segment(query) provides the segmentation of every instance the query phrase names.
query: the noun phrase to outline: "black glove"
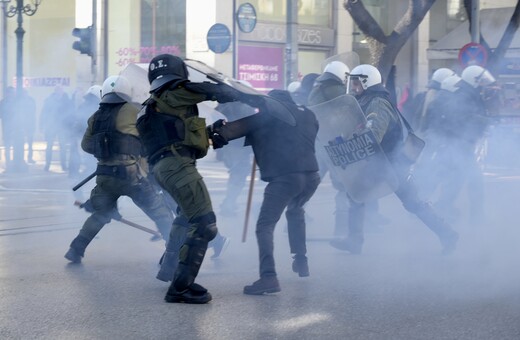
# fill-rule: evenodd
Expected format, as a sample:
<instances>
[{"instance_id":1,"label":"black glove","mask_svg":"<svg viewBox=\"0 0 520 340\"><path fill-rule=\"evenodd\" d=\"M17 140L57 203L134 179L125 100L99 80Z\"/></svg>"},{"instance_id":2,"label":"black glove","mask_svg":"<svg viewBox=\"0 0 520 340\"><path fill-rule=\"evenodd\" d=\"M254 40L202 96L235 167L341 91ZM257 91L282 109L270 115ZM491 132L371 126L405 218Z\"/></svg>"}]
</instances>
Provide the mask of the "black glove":
<instances>
[{"instance_id":1,"label":"black glove","mask_svg":"<svg viewBox=\"0 0 520 340\"><path fill-rule=\"evenodd\" d=\"M225 120L221 119L215 122L210 126L207 127L208 134L212 142L213 148L214 149L218 149L223 147L223 146L228 144L228 143L227 139L223 137L220 133L221 128L226 125L225 124Z\"/></svg>"}]
</instances>

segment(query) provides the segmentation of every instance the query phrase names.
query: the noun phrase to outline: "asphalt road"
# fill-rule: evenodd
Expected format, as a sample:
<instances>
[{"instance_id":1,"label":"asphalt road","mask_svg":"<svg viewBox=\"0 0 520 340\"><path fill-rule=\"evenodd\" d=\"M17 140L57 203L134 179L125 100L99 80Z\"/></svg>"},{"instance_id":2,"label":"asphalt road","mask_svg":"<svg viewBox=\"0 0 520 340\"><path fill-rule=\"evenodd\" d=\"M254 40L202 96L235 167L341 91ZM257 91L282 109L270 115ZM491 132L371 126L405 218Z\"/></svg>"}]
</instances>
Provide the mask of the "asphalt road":
<instances>
[{"instance_id":1,"label":"asphalt road","mask_svg":"<svg viewBox=\"0 0 520 340\"><path fill-rule=\"evenodd\" d=\"M167 304L163 299L169 284L156 280L157 264L163 248L162 242L150 242L148 234L117 222L107 225L89 247L82 265L70 265L63 257L71 240L75 237L87 214L73 206L74 200L88 198L89 183L82 194L74 195L70 189L81 179L69 179L55 163L47 173L40 161L26 174L0 173L0 339L473 339L520 339L520 231L518 222L520 182L515 174L486 176L486 219L477 225L469 225L465 214L467 203L462 197L457 204L462 216L455 225L461 236L458 250L452 256L442 256L437 239L419 220L405 211L394 196L380 200L380 212L391 221L376 231L368 229L363 255L355 256L335 250L327 244L333 230L334 193L328 180L324 181L308 206L308 252L311 277L301 279L292 271L284 220L277 225L275 244L277 267L282 292L267 296L247 296L242 293L243 286L252 283L258 276L257 249L254 233L254 221L263 186L259 181L254 194L255 205L246 243L241 242L246 193L242 193L239 214L233 218L217 216L220 231L231 238L231 244L218 260L205 259L197 281L209 289L214 300L206 305ZM199 163L217 208L223 197L227 172L211 155ZM127 199L120 199L120 212L125 218L149 227L154 225Z\"/></svg>"}]
</instances>

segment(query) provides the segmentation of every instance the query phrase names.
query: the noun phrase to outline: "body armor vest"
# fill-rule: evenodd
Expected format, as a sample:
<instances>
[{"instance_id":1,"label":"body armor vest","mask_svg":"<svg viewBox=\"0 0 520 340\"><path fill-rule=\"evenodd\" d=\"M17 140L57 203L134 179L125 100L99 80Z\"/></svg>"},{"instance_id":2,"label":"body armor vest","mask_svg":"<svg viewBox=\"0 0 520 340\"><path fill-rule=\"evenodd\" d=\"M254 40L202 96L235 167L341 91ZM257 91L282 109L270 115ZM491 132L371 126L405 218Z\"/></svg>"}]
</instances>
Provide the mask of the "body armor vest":
<instances>
[{"instance_id":1,"label":"body armor vest","mask_svg":"<svg viewBox=\"0 0 520 340\"><path fill-rule=\"evenodd\" d=\"M183 120L177 117L167 114L157 112L151 107L147 105L145 114L138 118L136 125L144 145L146 156L150 157L160 150L170 145L181 142L185 139L185 128Z\"/></svg>"},{"instance_id":2,"label":"body armor vest","mask_svg":"<svg viewBox=\"0 0 520 340\"><path fill-rule=\"evenodd\" d=\"M100 108L94 115L93 128L93 142L94 146L93 151L93 155L99 159L108 159L112 158L118 154L123 154L127 155L140 156L142 147L139 138L136 136L122 133L116 129L116 122L117 114L124 104L112 105Z\"/></svg>"}]
</instances>

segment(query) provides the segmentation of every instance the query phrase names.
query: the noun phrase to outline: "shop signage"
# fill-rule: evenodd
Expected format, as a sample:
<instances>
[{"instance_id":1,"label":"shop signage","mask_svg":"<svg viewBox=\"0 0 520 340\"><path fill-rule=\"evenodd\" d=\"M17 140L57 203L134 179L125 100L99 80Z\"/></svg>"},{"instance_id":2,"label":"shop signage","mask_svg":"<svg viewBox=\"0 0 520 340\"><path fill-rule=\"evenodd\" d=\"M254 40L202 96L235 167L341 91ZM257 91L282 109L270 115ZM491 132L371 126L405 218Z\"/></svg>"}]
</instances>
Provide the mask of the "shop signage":
<instances>
[{"instance_id":1,"label":"shop signage","mask_svg":"<svg viewBox=\"0 0 520 340\"><path fill-rule=\"evenodd\" d=\"M249 33L253 31L256 25L257 20L256 11L253 5L249 3L245 3L240 5L237 11L236 20L239 28L242 32Z\"/></svg>"},{"instance_id":2,"label":"shop signage","mask_svg":"<svg viewBox=\"0 0 520 340\"><path fill-rule=\"evenodd\" d=\"M238 80L244 80L250 83L256 89L263 92L267 92L274 88L279 89L284 88L284 50L282 48L247 46L239 46L238 61Z\"/></svg>"},{"instance_id":3,"label":"shop signage","mask_svg":"<svg viewBox=\"0 0 520 340\"><path fill-rule=\"evenodd\" d=\"M223 53L229 48L231 41L231 33L228 27L223 24L218 23L211 26L207 34L207 41L209 49L215 53Z\"/></svg>"}]
</instances>

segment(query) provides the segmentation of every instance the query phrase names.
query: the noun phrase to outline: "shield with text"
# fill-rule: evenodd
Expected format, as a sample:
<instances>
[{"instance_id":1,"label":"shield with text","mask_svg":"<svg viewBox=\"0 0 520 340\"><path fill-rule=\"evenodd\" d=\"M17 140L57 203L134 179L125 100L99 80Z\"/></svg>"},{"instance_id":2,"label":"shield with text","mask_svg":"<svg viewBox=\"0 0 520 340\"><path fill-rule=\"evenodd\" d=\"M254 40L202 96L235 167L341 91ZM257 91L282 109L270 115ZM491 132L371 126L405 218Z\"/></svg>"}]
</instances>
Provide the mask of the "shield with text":
<instances>
[{"instance_id":1,"label":"shield with text","mask_svg":"<svg viewBox=\"0 0 520 340\"><path fill-rule=\"evenodd\" d=\"M341 183L352 200L359 202L366 202L375 200L394 192L398 185L398 180L392 165L388 160L372 131L366 127L366 119L355 98L350 95L342 95L332 100L309 107L315 114L320 124L316 144L316 151L318 155L325 163L332 176Z\"/></svg>"}]
</instances>

